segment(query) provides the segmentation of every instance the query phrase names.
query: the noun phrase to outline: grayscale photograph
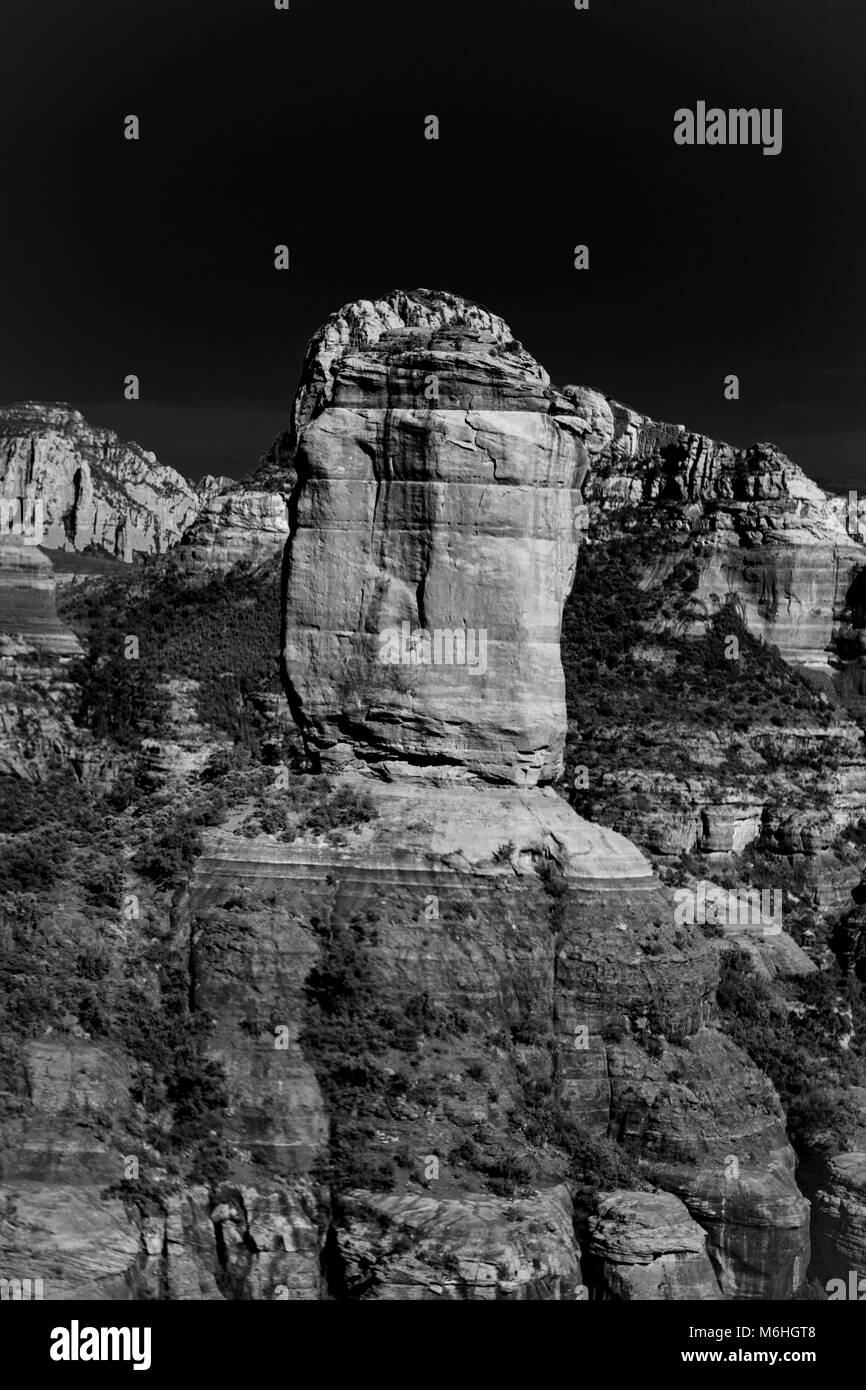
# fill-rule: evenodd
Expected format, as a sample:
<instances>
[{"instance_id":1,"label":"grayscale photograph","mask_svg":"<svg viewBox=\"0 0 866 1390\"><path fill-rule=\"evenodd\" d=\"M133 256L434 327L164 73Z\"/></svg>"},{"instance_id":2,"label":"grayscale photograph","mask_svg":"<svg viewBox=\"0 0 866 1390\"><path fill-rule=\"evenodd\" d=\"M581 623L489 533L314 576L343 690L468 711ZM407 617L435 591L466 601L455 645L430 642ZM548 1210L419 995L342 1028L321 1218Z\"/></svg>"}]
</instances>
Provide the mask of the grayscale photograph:
<instances>
[{"instance_id":1,"label":"grayscale photograph","mask_svg":"<svg viewBox=\"0 0 866 1390\"><path fill-rule=\"evenodd\" d=\"M0 22L3 192L0 363L0 1300L29 1366L64 1376L103 1361L162 1377L185 1349L200 1377L280 1356L317 1314L285 1304L572 1302L561 1344L616 1349L625 1381L695 1363L807 1363L828 1376L855 1316L818 1305L866 1300L866 202L859 154L866 140L866 10L854 0L500 0L80 0L6 0ZM442 1314L326 1313L347 1334L430 1339L443 1357ZM220 1304L280 1303L254 1316Z\"/></svg>"}]
</instances>

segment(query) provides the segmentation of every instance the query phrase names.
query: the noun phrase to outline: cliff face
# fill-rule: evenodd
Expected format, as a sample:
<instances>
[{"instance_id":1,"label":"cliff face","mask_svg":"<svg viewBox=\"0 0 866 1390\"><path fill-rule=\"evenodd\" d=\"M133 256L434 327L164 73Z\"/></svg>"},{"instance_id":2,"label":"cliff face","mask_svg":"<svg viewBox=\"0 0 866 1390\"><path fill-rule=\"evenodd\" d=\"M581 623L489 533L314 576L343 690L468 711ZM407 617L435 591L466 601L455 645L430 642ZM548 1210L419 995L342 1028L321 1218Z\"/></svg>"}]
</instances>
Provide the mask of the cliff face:
<instances>
[{"instance_id":1,"label":"cliff face","mask_svg":"<svg viewBox=\"0 0 866 1390\"><path fill-rule=\"evenodd\" d=\"M256 564L282 551L289 534L289 497L292 484L284 482L285 492L252 489L235 483L229 491L219 491L205 500L195 520L171 552L172 559L192 571L209 572L227 570L242 561Z\"/></svg>"},{"instance_id":2,"label":"cliff face","mask_svg":"<svg viewBox=\"0 0 866 1390\"><path fill-rule=\"evenodd\" d=\"M562 607L572 582L594 422L584 403L558 394L500 321L453 298L421 292L343 309L312 342L290 432L297 478L286 567L286 669L294 712L310 748L363 788L376 810L375 833L330 867L339 894L387 871L395 896L394 921L405 919L428 864L448 869L441 885L509 883L532 921L533 870L555 865L560 875L553 941L538 940L529 1017L555 1040L546 1083L567 1120L602 1141L616 1135L645 1179L678 1195L706 1233L718 1291L746 1297L785 1296L808 1264L807 1205L796 1189L781 1109L769 1085L711 1025L716 958L697 933L675 931L670 907L642 856L622 837L612 841L539 786L559 773L565 716L558 648ZM431 934L422 955L407 937L398 949L405 991L422 986L445 1000L450 990L445 937ZM421 645L438 627L488 632L486 673L435 663ZM496 991L516 969L496 921L481 901L472 933L476 943L489 933ZM414 660L382 661L381 634L404 624L419 632ZM733 1185L725 1175L725 1153L748 1153L747 1172ZM653 1062L640 1042L651 1009L661 1031ZM388 990L381 937L368 948ZM496 783L519 782L524 790L493 789ZM592 1044L575 1045L584 1028Z\"/></svg>"},{"instance_id":3,"label":"cliff face","mask_svg":"<svg viewBox=\"0 0 866 1390\"><path fill-rule=\"evenodd\" d=\"M42 780L54 769L74 764L82 776L95 769L86 737L72 725L68 705L72 692L68 668L71 660L84 654L75 634L62 624L56 611L56 581L50 560L34 545L17 536L0 537L0 774L28 780Z\"/></svg>"},{"instance_id":4,"label":"cliff face","mask_svg":"<svg viewBox=\"0 0 866 1390\"><path fill-rule=\"evenodd\" d=\"M286 597L286 673L297 700L297 717L311 745L333 761L359 756L379 761L394 757L464 767L487 777L527 785L552 779L561 766L564 724L564 687L557 649L562 607L573 577L577 543L572 520L587 462L567 404L551 389L546 374L514 340L501 320L450 297L422 294L349 307L331 320L311 346L295 409L297 486L294 495Z\"/></svg>"},{"instance_id":5,"label":"cliff face","mask_svg":"<svg viewBox=\"0 0 866 1390\"><path fill-rule=\"evenodd\" d=\"M825 1279L842 1280L843 1298L862 1297L860 1282L866 1275L866 1152L838 1154L828 1161L822 1184L816 1195L815 1210L816 1263ZM851 1290L852 1274L856 1291Z\"/></svg>"},{"instance_id":6,"label":"cliff face","mask_svg":"<svg viewBox=\"0 0 866 1390\"><path fill-rule=\"evenodd\" d=\"M0 538L0 632L26 641L39 651L58 657L81 656L82 649L77 639L59 620L56 609L56 580L51 562L38 547L19 536L7 535Z\"/></svg>"},{"instance_id":7,"label":"cliff face","mask_svg":"<svg viewBox=\"0 0 866 1390\"><path fill-rule=\"evenodd\" d=\"M729 596L737 597L750 630L778 647L784 659L826 675L848 664L847 682L859 691L863 614L858 575L866 563L866 548L860 538L860 515L848 514L847 500L827 494L770 443L739 450L676 425L657 422L589 388L568 385L563 392L592 427L584 442L593 461L584 496L601 531L614 525L621 508L637 509L629 525L650 526L688 541L698 567L691 620L699 624Z\"/></svg>"},{"instance_id":8,"label":"cliff face","mask_svg":"<svg viewBox=\"0 0 866 1390\"><path fill-rule=\"evenodd\" d=\"M136 444L122 442L113 431L91 427L77 410L63 403L17 402L0 411L0 495L12 499L35 499L43 501L45 531L42 545L80 551L93 544L122 559L130 560L135 553L163 553L178 540L200 510L203 501L226 483L224 479L205 478L197 488Z\"/></svg>"},{"instance_id":9,"label":"cliff face","mask_svg":"<svg viewBox=\"0 0 866 1390\"><path fill-rule=\"evenodd\" d=\"M834 617L863 548L846 538L838 509L774 450L738 451L647 420L584 388L557 390L496 315L451 295L420 291L345 306L313 337L288 427L247 481L214 493L173 551L205 570L272 555L286 534L282 655L287 696L306 747L301 774L280 763L253 786L213 778L212 753L227 758L226 738L193 721L185 671L172 682L172 740L144 748L154 795L121 825L134 846L151 816L161 856L187 833L165 817L205 791L223 810L199 821L203 843L174 894L142 889L133 855L124 885L141 895L142 924L108 924L113 990L129 977L152 1004L149 1024L93 1037L67 1014L57 1035L31 1039L14 1087L15 1119L3 1153L2 1267L32 1273L60 1232L70 1253L63 1288L87 1297L256 1298L790 1298L809 1267L809 1206L798 1189L781 1105L771 1082L717 1025L720 943L682 921L649 859L699 850L711 865L759 840L787 861L821 860L841 826L865 806L858 731L848 723L827 730L814 711L744 733L737 781L711 731L673 720L663 736L620 689L591 789L606 810L606 779L629 778L615 829L569 806L576 748L561 782L568 719L559 630L585 534L595 548L644 527L689 551L700 602L656 629L705 633L725 593L739 596L747 622L802 664L829 670ZM221 1167L183 1176L165 1133L172 1086L157 1084L159 1053L135 1056L181 997L185 1064L205 1078L205 1145L220 1149ZM834 804L808 815L783 772L754 786L762 749L781 758L799 735L811 764L803 797L813 801L834 740ZM745 928L737 937L768 979L814 972L814 963L788 937L759 940ZM825 1198L825 1245L844 1260L860 1236L845 1226L855 1179L840 1169ZM657 777L637 732L666 740L695 766ZM63 943L90 926L66 896L55 905ZM130 1151L140 1156L143 1176L116 1193ZM661 586L674 561L667 554L640 579Z\"/></svg>"},{"instance_id":10,"label":"cliff face","mask_svg":"<svg viewBox=\"0 0 866 1390\"><path fill-rule=\"evenodd\" d=\"M652 1297L788 1297L808 1265L808 1207L795 1187L781 1110L771 1087L736 1047L712 1028L716 955L698 935L672 928L664 895L649 876L617 882L610 859L586 879L569 874L555 914L518 832L514 862L497 864L460 840L515 793L465 789L463 795L396 786L393 810L373 791L377 815L341 848L214 833L194 875L190 908L197 923L238 894L242 901L193 947L200 1008L218 1021L210 1052L229 1075L234 1141L256 1161L280 1172L287 1191L322 1161L338 1166L330 1189L340 1215L319 1218L337 1246L327 1273L335 1288L358 1285L358 1244L369 1260L364 1297L442 1297L465 1253L466 1223L494 1260L502 1214L478 1180L486 1172L520 1193L526 1214L541 1225L532 1252L557 1281L565 1279L560 1238L547 1235L550 1186L570 1179L556 1125L602 1147L615 1137L637 1185L677 1195L655 1205L651 1234L621 1243L609 1269L607 1226L593 1226L573 1242L569 1261L589 1261L581 1279L597 1296ZM347 1092L304 1037L304 988L312 965L323 979L335 971L334 944L349 937L355 971L370 972L369 1002L350 1002L357 1058ZM381 1207L373 1246L355 1214L361 1195L376 1208L382 1183L394 1192ZM380 1034L379 1018L417 1018L407 1039ZM348 1041L337 1016L327 1026L336 1050ZM275 1053L272 1029L281 1021L288 1030L286 1048ZM506 1246L498 1246L504 1297L509 1278ZM351 1142L350 1176L336 1156ZM459 1281L460 1297L490 1297ZM456 804L463 828L448 824ZM358 1195L375 1173L374 1191Z\"/></svg>"}]
</instances>

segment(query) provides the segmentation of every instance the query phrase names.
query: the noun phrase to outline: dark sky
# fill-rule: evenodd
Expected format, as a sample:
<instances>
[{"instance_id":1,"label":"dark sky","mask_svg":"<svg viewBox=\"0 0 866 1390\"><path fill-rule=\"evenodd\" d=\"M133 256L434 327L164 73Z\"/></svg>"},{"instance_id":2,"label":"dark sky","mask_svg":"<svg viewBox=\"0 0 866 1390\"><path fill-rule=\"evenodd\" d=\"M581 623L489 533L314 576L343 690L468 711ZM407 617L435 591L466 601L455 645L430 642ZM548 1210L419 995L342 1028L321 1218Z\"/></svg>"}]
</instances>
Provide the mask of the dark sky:
<instances>
[{"instance_id":1,"label":"dark sky","mask_svg":"<svg viewBox=\"0 0 866 1390\"><path fill-rule=\"evenodd\" d=\"M286 420L307 339L328 313L350 299L417 285L456 290L497 310L558 383L587 382L653 415L740 443L772 439L825 485L866 487L866 196L864 192L866 7L861 0L595 0L583 13L566 0L294 0L284 13L267 0L4 0L0 12L0 149L3 173L0 399L64 399L189 475L246 472ZM775 159L756 148L679 148L673 142L673 110L702 101L723 107L783 107L783 150ZM142 401L124 403L121 382L129 371L141 377ZM590 245L590 272L573 270L573 246ZM123 140L123 117L140 116L141 142ZM273 269L273 246L286 242L293 268ZM741 400L722 399L727 373L740 375ZM441 140L424 141L424 117L440 116Z\"/></svg>"}]
</instances>

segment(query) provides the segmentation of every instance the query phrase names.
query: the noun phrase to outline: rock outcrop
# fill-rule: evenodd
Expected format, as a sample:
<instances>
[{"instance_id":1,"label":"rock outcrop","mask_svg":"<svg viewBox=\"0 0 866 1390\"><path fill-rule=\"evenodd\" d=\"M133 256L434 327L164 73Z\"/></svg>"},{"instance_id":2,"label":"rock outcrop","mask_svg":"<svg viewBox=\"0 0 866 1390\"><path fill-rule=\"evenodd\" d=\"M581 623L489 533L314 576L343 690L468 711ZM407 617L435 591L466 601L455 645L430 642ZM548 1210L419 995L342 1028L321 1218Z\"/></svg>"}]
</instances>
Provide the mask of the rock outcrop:
<instances>
[{"instance_id":1,"label":"rock outcrop","mask_svg":"<svg viewBox=\"0 0 866 1390\"><path fill-rule=\"evenodd\" d=\"M38 651L54 657L67 658L82 655L82 649L75 635L60 622L56 609L56 583L51 561L36 545L19 536L0 537L0 633L21 639Z\"/></svg>"},{"instance_id":2,"label":"rock outcrop","mask_svg":"<svg viewBox=\"0 0 866 1390\"><path fill-rule=\"evenodd\" d=\"M139 1234L120 1200L105 1200L97 1189L32 1181L0 1187L0 1255L5 1279L42 1280L42 1295L48 1302L67 1299L95 1301L128 1299L132 1297L142 1253Z\"/></svg>"},{"instance_id":3,"label":"rock outcrop","mask_svg":"<svg viewBox=\"0 0 866 1390\"><path fill-rule=\"evenodd\" d=\"M230 490L217 492L205 501L196 519L171 552L172 559L188 570L208 572L229 569L243 561L255 564L268 559L283 549L289 534L289 500L291 485L286 483L286 493L248 488L242 484L233 484Z\"/></svg>"},{"instance_id":4,"label":"rock outcrop","mask_svg":"<svg viewBox=\"0 0 866 1390\"><path fill-rule=\"evenodd\" d=\"M714 1270L706 1251L706 1235L679 1199L670 1194L656 1193L614 1192L600 1200L598 1213L588 1221L587 1268L593 1261L600 1265L599 1281L602 1293L621 1300L719 1300L720 1293Z\"/></svg>"},{"instance_id":5,"label":"rock outcrop","mask_svg":"<svg viewBox=\"0 0 866 1390\"><path fill-rule=\"evenodd\" d=\"M825 1280L843 1280L847 1289L852 1271L858 1280L866 1278L866 1152L838 1154L827 1161L825 1177L815 1197L814 1222L815 1262Z\"/></svg>"},{"instance_id":6,"label":"rock outcrop","mask_svg":"<svg viewBox=\"0 0 866 1390\"><path fill-rule=\"evenodd\" d=\"M296 489L293 497L290 561L287 567L285 666L299 721L310 744L330 758L397 759L469 769L489 779L528 785L552 779L561 766L565 722L564 685L558 651L562 608L573 578L577 547L574 516L587 466L574 413L500 319L451 296L420 292L350 306L334 316L311 343L294 413Z\"/></svg>"},{"instance_id":7,"label":"rock outcrop","mask_svg":"<svg viewBox=\"0 0 866 1390\"><path fill-rule=\"evenodd\" d=\"M853 662L846 679L857 690L860 666L866 663L861 572L866 564L866 548L861 537L866 503L849 512L847 499L827 494L772 444L757 444L741 450L676 425L656 422L589 387L567 386L563 392L590 427L584 441L592 464L584 493L591 515L603 532L625 507L637 510L631 525L645 525L679 534L690 542L697 569L692 618L698 625L729 596L737 597L750 630L777 646L786 660L828 675Z\"/></svg>"},{"instance_id":8,"label":"rock outcrop","mask_svg":"<svg viewBox=\"0 0 866 1390\"><path fill-rule=\"evenodd\" d=\"M159 1047L141 1064L134 1106L123 1103L124 1058L86 1037L38 1040L27 1052L3 1167L2 1267L25 1271L35 1182L53 1214L74 1182L76 1248L68 1282L89 1297L456 1299L788 1299L809 1267L808 1205L797 1188L782 1108L770 1082L717 1026L718 948L696 927L677 923L672 898L631 838L579 816L559 792L567 725L559 631L583 529L619 526L622 501L645 505L706 547L705 585L724 556L754 623L769 622L734 554L755 542L781 551L830 532L846 566L860 551L837 536L820 500L776 459L705 450L677 428L641 423L593 391L557 390L500 318L456 296L422 290L346 306L313 337L288 427L244 485L221 489L178 528L194 567L274 554L286 534L283 659L287 699L307 747L303 773L275 767L274 786L227 797L224 824L197 818L203 844L182 891L143 901L143 925L114 922L152 1009L182 999L184 1059L214 1109L196 1153L211 1176L175 1183L161 1143L168 1097L155 1086ZM766 817L764 802L735 796L709 825L685 808L680 829L658 822L658 839L722 854L765 833L798 854L823 843L821 826ZM212 774L208 729L150 748L161 856L169 859L184 780ZM93 1224L108 1253L101 1265L80 1232L101 1188L120 1183L131 1134L147 1181ZM783 620L772 615L796 660L821 665L823 622ZM789 941L760 955L766 974L809 968ZM187 722L193 686L181 678L171 688L179 723Z\"/></svg>"},{"instance_id":9,"label":"rock outcrop","mask_svg":"<svg viewBox=\"0 0 866 1390\"><path fill-rule=\"evenodd\" d=\"M560 615L572 581L595 423L585 401L558 393L500 320L452 297L421 291L345 308L313 339L287 440L297 476L285 573L285 661L290 703L310 750L364 785L377 814L374 846L361 831L351 851L330 860L339 895L367 875L388 872L402 917L434 862L457 884L507 877L531 918L532 889L520 872L543 863L558 865L563 882L549 975L541 953L530 1018L557 1038L559 1100L574 1123L603 1139L615 1135L651 1182L677 1194L704 1229L723 1293L749 1298L789 1296L808 1264L808 1205L796 1189L781 1109L769 1083L712 1027L713 953L697 932L674 932L670 909L640 854L622 838L606 842L543 786L559 775L565 726L559 655ZM437 629L488 633L486 672L437 661L431 640ZM640 1040L651 1011L665 1041L654 1064ZM446 969L439 940L423 959L424 988ZM735 1195L725 1175L726 1155L741 1153L745 1170ZM399 659L382 660L388 630L399 633ZM411 954L401 958L411 977L422 965ZM574 1046L583 1029L595 1045ZM602 1043L612 1028L627 1036Z\"/></svg>"},{"instance_id":10,"label":"rock outcrop","mask_svg":"<svg viewBox=\"0 0 866 1390\"><path fill-rule=\"evenodd\" d=\"M335 1265L341 1291L355 1298L393 1301L480 1300L507 1301L567 1300L586 1296L580 1280L580 1253L574 1241L572 1204L567 1188L560 1187L526 1200L496 1199L484 1194L440 1201L431 1196L347 1195L345 1220L336 1240Z\"/></svg>"},{"instance_id":11,"label":"rock outcrop","mask_svg":"<svg viewBox=\"0 0 866 1390\"><path fill-rule=\"evenodd\" d=\"M41 543L46 547L82 551L91 545L127 561L137 554L160 554L176 543L210 497L225 486L226 479L209 477L195 488L175 470L159 463L155 455L132 443L124 443L110 430L90 426L79 412L65 403L17 402L0 411L0 496L27 510L41 501L44 527Z\"/></svg>"},{"instance_id":12,"label":"rock outcrop","mask_svg":"<svg viewBox=\"0 0 866 1390\"><path fill-rule=\"evenodd\" d=\"M70 662L84 654L77 638L59 619L56 607L56 581L51 561L38 547L17 535L0 538L0 774L27 780L43 780L53 771L72 766L79 777L100 776L99 754L88 734L75 727L70 713L76 692L70 682Z\"/></svg>"}]
</instances>

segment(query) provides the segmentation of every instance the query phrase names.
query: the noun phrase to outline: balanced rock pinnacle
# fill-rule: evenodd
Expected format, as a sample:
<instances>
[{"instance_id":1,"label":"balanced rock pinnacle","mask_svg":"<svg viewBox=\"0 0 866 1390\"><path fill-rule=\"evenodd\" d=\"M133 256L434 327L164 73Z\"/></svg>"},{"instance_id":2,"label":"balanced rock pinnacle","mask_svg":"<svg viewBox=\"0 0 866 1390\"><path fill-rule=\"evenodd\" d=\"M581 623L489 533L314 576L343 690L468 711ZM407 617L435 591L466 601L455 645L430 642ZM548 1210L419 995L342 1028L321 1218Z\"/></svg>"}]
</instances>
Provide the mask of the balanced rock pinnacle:
<instances>
[{"instance_id":1,"label":"balanced rock pinnacle","mask_svg":"<svg viewBox=\"0 0 866 1390\"><path fill-rule=\"evenodd\" d=\"M525 787L553 780L561 770L566 724L564 681L559 652L561 614L574 577L587 455L581 439L589 427L497 316L454 295L420 290L349 305L331 317L310 343L288 442L296 475L286 579L285 671L297 719L311 745L330 763L434 764Z\"/></svg>"}]
</instances>

